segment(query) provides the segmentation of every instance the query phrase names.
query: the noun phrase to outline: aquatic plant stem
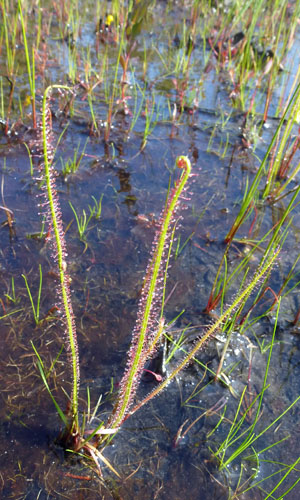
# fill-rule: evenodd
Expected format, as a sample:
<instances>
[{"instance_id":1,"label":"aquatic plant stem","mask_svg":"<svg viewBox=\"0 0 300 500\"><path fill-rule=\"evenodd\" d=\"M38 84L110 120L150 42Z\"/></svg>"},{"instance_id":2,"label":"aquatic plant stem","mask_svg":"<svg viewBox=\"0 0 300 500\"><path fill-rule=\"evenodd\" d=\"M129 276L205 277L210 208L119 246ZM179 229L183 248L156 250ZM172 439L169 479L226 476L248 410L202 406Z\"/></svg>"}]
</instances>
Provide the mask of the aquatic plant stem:
<instances>
[{"instance_id":1,"label":"aquatic plant stem","mask_svg":"<svg viewBox=\"0 0 300 500\"><path fill-rule=\"evenodd\" d=\"M22 5L21 0L18 0L18 8L20 17L23 36L24 49L25 53L25 57L27 66L28 76L30 88L31 98L32 116L33 128L36 129L37 125L36 115L35 94L35 59L34 48L32 48L32 58L30 62L30 59L28 47L27 40L26 28L22 10Z\"/></svg>"},{"instance_id":2,"label":"aquatic plant stem","mask_svg":"<svg viewBox=\"0 0 300 500\"><path fill-rule=\"evenodd\" d=\"M117 408L113 417L109 423L109 427L119 427L128 411L132 401L133 396L136 390L137 380L142 370L149 351L149 346L145 344L145 338L148 331L151 320L151 314L159 276L162 264L163 256L166 249L170 226L176 208L187 181L191 173L191 165L189 160L186 156L181 156L176 159L176 166L183 169L181 177L175 187L171 192L162 217L162 223L159 235L145 280L144 286L147 290L146 302L144 308L139 331L137 333L137 344L129 361L128 367L122 380L120 386L120 394ZM139 305L143 308L143 303Z\"/></svg>"},{"instance_id":3,"label":"aquatic plant stem","mask_svg":"<svg viewBox=\"0 0 300 500\"><path fill-rule=\"evenodd\" d=\"M63 89L70 90L69 87L61 85L52 85L45 90L43 98L42 111L42 132L44 171L52 228L55 237L56 255L59 273L61 297L64 310L63 311L66 323L68 346L70 349L72 364L72 395L71 399L72 409L72 427L77 427L78 399L79 381L79 363L75 322L70 296L69 277L67 273L67 269L64 235L60 214L60 210L57 199L54 181L54 176L51 170L51 163L48 156L49 138L49 129L47 121L50 111L48 108L48 94L54 89Z\"/></svg>"}]
</instances>

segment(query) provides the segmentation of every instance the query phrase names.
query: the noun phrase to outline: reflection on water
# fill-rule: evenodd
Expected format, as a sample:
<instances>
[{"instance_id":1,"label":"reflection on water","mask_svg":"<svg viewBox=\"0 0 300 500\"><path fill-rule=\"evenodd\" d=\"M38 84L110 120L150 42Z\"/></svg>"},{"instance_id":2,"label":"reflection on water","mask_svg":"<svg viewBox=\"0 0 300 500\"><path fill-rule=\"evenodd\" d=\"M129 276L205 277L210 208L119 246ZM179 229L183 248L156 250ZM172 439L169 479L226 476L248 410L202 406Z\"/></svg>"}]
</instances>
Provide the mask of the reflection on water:
<instances>
[{"instance_id":1,"label":"reflection on water","mask_svg":"<svg viewBox=\"0 0 300 500\"><path fill-rule=\"evenodd\" d=\"M248 401L261 391L268 353L267 345L272 335L272 318L258 322L242 336L233 335L224 365L231 390L214 380L209 371L194 363L160 396L128 421L104 454L122 474L121 482L104 472L107 482L102 483L91 470L74 457L66 458L55 443L60 424L39 375L31 344L32 340L48 369L52 366L51 385L55 396L63 407L70 388L64 353L57 357L64 337L56 312L56 274L39 212L39 185L31 176L29 156L22 142L34 141L34 132L16 125L9 136L1 136L2 205L13 212L13 225L9 224L5 210L1 210L0 276L2 287L0 306L2 319L0 360L1 372L1 443L0 466L2 498L72 498L105 499L158 498L163 500L180 498L223 499L240 487L240 461L233 462L225 472L220 472L212 453L226 437L243 390L246 385ZM133 132L129 131L130 119L121 113L116 114L109 147L103 145L102 136L91 135L90 114L84 90L79 90L67 129L57 150L58 187L68 248L68 267L72 278L73 300L79 336L81 367L81 407L86 411L86 388L90 386L93 408L102 392L104 401L100 408L105 416L113 403L110 392L122 375L144 274L158 216L165 201L170 180L174 182L174 162L177 155L186 153L192 159L194 172L191 201L187 200L180 229L180 252L170 271L166 314L168 322L185 310L171 332L176 341L187 326L186 346L190 345L210 321L203 313L224 248L223 240L238 210L248 177L252 179L257 167L257 160L250 150L243 149L241 130L243 116L235 111L223 126L220 105L225 95L213 70L209 72L201 90L201 110L183 116L180 124L168 123L162 118L168 114L168 99L176 101L176 89L168 77L159 81L162 61L152 50L148 62L150 75L161 98L161 114L144 150L140 152L145 116L140 116ZM295 293L283 301L284 315L277 332L268 379L270 388L266 391L257 433L261 431L298 397L299 359L296 328L289 324L299 306ZM285 446L276 446L265 453L254 482L274 473L273 461L290 464L297 459L299 410L297 406L255 444L257 452L292 433ZM272 285L276 291L297 254L299 229L295 217L278 267L274 273ZM88 212L94 196L98 201L103 193L101 219L91 218L84 240L80 242L70 200L78 213ZM211 370L217 370L225 339L214 339L198 357ZM56 79L69 54L65 44L56 42L51 37L53 66L47 69L52 79ZM26 275L35 302L38 291L40 263L43 271L40 323L36 325L22 274ZM62 164L71 157L80 140L83 145L88 136L87 146L78 170L67 176L62 176ZM255 154L261 156L277 123L270 120L270 128L262 131ZM267 207L259 230L262 235L273 226L277 209ZM66 121L54 102L53 127L58 140ZM231 249L228 265L235 266L245 249L241 243ZM93 45L93 25L87 25L79 42L84 46ZM137 53L134 77L142 84L141 53ZM245 461L242 480L247 481L257 464ZM139 391L146 393L156 384L155 379L145 378ZM105 119L104 105L95 102L97 114ZM277 475L265 488L269 491L279 480ZM252 500L254 494L251 490L240 498ZM256 488L255 499L264 498L265 494ZM226 402L223 425L217 425ZM242 429L252 424L250 414ZM150 20L149 31L159 29ZM295 487L289 498L298 498ZM160 34L159 44L168 43ZM203 51L196 47L194 58ZM197 79L194 67L191 77ZM179 438L192 423L190 430ZM157 5L159 15L163 6ZM152 33L145 37L148 43Z\"/></svg>"}]
</instances>

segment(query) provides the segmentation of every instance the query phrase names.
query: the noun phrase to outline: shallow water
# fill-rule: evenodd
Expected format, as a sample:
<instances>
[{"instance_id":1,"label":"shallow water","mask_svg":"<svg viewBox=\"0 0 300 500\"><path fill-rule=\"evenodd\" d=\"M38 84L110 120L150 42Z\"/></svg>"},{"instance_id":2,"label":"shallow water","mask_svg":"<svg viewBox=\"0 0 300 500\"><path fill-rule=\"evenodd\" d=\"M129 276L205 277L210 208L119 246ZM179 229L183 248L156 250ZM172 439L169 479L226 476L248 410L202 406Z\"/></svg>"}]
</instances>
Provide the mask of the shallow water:
<instances>
[{"instance_id":1,"label":"shallow water","mask_svg":"<svg viewBox=\"0 0 300 500\"><path fill-rule=\"evenodd\" d=\"M191 158L195 175L190 185L191 199L186 201L178 234L182 250L173 261L168 282L168 293L173 291L164 309L168 322L185 310L173 328L175 340L185 326L192 327L186 341L187 348L212 320L203 313L225 247L224 239L238 211L247 181L252 179L277 124L276 106L282 87L288 95L292 77L284 71L274 93L267 127L255 139L256 150L244 149L241 136L244 120L242 111L232 107L228 94L228 84L212 65L210 71L202 73L211 53L199 41L193 53L193 63L187 97L193 103L196 84L201 90L198 95L199 105L192 115L187 109L172 125L169 110L179 100L171 78L162 61L187 11L177 4L166 14L164 2L157 2L154 12L140 37L129 74L143 88L143 38L149 51L146 95L150 102L155 87L155 109L159 109L156 124L144 148L140 149L146 117L140 116L131 132L132 117L121 112L115 115L108 148L101 137L90 135L90 113L85 90L79 87L71 115L65 116L59 109L57 99L53 100L53 128L56 141L68 121L69 125L56 152L57 184L68 249L68 266L72 281L72 297L78 332L81 374L81 409L86 410L86 388L90 388L93 408L102 392L103 400L99 414L105 417L111 408L110 390L121 378L126 362L126 354L135 320L139 296L158 217L166 199L169 182L177 178L174 164L177 155L186 154ZM0 490L3 498L26 499L78 498L131 499L227 498L252 475L258 462L243 460L243 475L239 484L241 460L237 459L225 471L219 471L213 453L226 437L243 390L248 383L247 404L261 391L269 351L261 352L257 338L263 347L271 341L275 314L257 322L242 335L233 333L224 365L232 390L214 381L208 371L194 363L157 398L129 419L104 453L121 475L121 481L104 467L101 481L85 463L67 456L54 443L59 431L59 421L39 374L32 346L33 342L48 369L59 353L63 338L63 331L55 314L57 277L49 244L38 236L42 228L38 205L41 201L38 183L30 174L30 162L23 142L35 141L28 117L24 116L25 125L15 125L9 138L2 133L0 154L4 204L14 213L14 228L7 226L5 212L1 210L1 237L0 268L2 317L0 362L1 370L1 419ZM290 325L299 306L297 286L283 301L268 377L269 389L265 392L261 417L257 425L257 435L282 413L299 395L299 327ZM257 453L289 435L288 440L262 453L259 470L248 486L278 471L280 463L291 464L299 457L299 403L254 444ZM53 82L67 75L70 54L54 19L47 39L50 52L46 73ZM299 218L296 212L277 266L272 274L270 284L277 293L298 253ZM61 388L70 393L70 377L64 352L55 363L50 384L62 408L67 400ZM70 200L79 215L93 205L93 195L98 201L103 194L101 218L90 221L84 242L80 241ZM287 200L259 209L255 239L263 236L274 224ZM197 358L212 371L217 369L224 342L221 336L210 342ZM36 327L22 274L26 275L36 304L39 279L39 263L43 273L40 315L45 320ZM94 23L86 22L76 43L80 49L91 45L91 61L100 71L95 49ZM247 483L235 493L242 499L265 498L286 471L262 483L263 491L256 488L241 495ZM64 176L62 164L72 157L77 146L81 152L86 142L86 149L77 171ZM94 105L100 128L106 117L103 86L98 88ZM228 264L232 269L246 252L245 245L237 243L230 251ZM133 84L127 87L129 110L140 105L141 96L135 97ZM275 495L282 495L298 477L293 471ZM144 377L139 394L145 394L155 386L155 380ZM18 77L19 91L28 92L26 78ZM300 491L297 485L285 498L298 499ZM158 19L169 25L171 36L161 31ZM182 440L175 437L198 418ZM246 235L251 225L251 219L245 223L241 236ZM250 426L254 416L249 414L242 428ZM257 251L252 262L254 270L261 255ZM233 286L225 300L229 303L236 290ZM16 106L10 119L12 124L18 117ZM225 420L216 428L225 406ZM199 417L213 407L216 411ZM161 59L153 47L160 47ZM243 458L254 451L248 448Z\"/></svg>"}]
</instances>

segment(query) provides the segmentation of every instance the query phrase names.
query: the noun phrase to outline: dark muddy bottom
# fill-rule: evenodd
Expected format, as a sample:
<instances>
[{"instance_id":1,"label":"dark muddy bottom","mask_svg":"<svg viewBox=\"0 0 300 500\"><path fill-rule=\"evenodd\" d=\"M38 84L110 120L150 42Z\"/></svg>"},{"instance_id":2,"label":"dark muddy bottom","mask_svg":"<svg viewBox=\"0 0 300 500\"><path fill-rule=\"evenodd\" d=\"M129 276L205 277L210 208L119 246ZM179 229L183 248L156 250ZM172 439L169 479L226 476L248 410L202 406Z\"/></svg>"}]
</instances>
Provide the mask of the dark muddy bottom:
<instances>
[{"instance_id":1,"label":"dark muddy bottom","mask_svg":"<svg viewBox=\"0 0 300 500\"><path fill-rule=\"evenodd\" d=\"M25 125L15 125L9 137L1 132L0 161L2 189L0 238L1 324L0 380L2 403L0 409L0 491L3 499L161 499L264 499L288 470L282 464L292 465L299 456L299 404L295 406L256 441L254 447L261 461L248 457L254 453L251 447L222 471L214 453L227 436L245 386L244 406L238 413L239 418L262 389L276 312L258 321L241 334L233 332L223 369L230 387L215 381L210 371L217 370L225 339L221 336L212 340L198 356L202 364L193 363L158 397L126 421L119 433L103 453L121 475L120 480L102 463L103 478L99 478L90 462L65 454L55 441L60 431L58 416L40 377L32 346L33 342L48 369L54 365L50 379L54 394L63 408L66 403L65 391L70 394L70 375L64 352L57 357L65 338L56 313L56 273L42 223L45 208L38 206L41 200L36 171L38 161L34 160L34 175L30 176L30 163L24 143L36 145L36 136L24 118ZM177 155L188 155L192 162L194 175L178 233L178 256L173 257L167 292L166 317L168 322L184 311L170 332L177 341L183 328L188 327L184 347L188 348L212 320L203 314L225 246L224 239L238 212L247 181L251 181L278 123L274 112L283 87L287 96L291 85L284 74L274 92L267 127L259 128L262 109L258 109L257 125L251 129L256 150L245 149L245 115L231 105L226 84L212 68L203 79L199 106L192 111L187 105L177 123L171 123L168 105L178 104L178 95L170 77L158 78L162 73L162 62L152 47L149 62L149 98L154 87L160 104L157 122L142 151L141 146L146 116L139 115L134 130L130 130L130 115L116 112L109 142L105 144L102 135L91 134L91 119L85 91L79 89L71 115L63 116L55 99L53 103L53 127L56 141L68 121L69 126L62 138L56 155L57 183L68 248L68 266L72 281L72 297L78 332L81 373L80 409L86 412L87 386L90 390L92 409L102 393L103 399L96 417L106 419L114 400L114 393L126 363L126 354L135 320L139 296L155 230L155 221L164 205L169 183L177 176L174 166ZM270 386L263 395L262 413L255 430L257 436L284 412L299 395L299 326L291 324L299 307L298 286L282 300L280 314L267 382ZM299 252L299 211L297 207L278 265L272 273L270 285L277 293ZM53 24L49 43L53 65L48 70L53 82L62 71L66 77L69 53L66 45L55 38L58 28ZM259 208L255 238L259 239L273 227L288 201ZM98 201L102 196L102 212L99 219L92 218L81 242L70 202L79 216L94 205L93 197ZM22 273L26 276L36 305L40 264L43 276L39 322L36 326ZM204 71L203 46L199 42L192 55L199 64L192 67L190 97L191 102L198 71ZM162 52L168 48L167 34L161 35L151 19L145 45L151 48L153 36ZM249 249L242 243L236 243L229 252L228 265L232 270ZM137 45L134 77L143 89L142 61L144 45ZM281 498L299 476L299 464L276 491L276 498ZM78 43L85 47L94 42L94 25L87 23ZM66 171L67 160L74 157L74 150L82 151L86 146L78 170ZM148 393L157 384L152 376L144 376L139 395ZM177 15L182 19L185 10L175 6L167 18L168 26L173 26ZM105 127L106 109L100 101L95 104L100 126ZM254 420L256 404L243 423L241 430L249 429ZM296 485L286 497L292 500L300 498L300 486ZM5 206L14 213L14 223L9 225ZM157 2L155 16L163 15L163 2ZM261 255L257 251L251 264L254 270ZM233 288L225 299L228 304L237 290ZM251 226L250 219L242 229L246 236ZM271 294L264 297L270 303L274 298ZM297 266L292 284L297 284ZM293 47L288 60L296 56ZM93 47L90 58L97 58ZM260 487L246 490L258 482ZM133 103L136 97L129 86ZM21 76L17 84L25 86ZM287 438L273 448L273 443ZM234 444L226 456L235 450Z\"/></svg>"}]
</instances>

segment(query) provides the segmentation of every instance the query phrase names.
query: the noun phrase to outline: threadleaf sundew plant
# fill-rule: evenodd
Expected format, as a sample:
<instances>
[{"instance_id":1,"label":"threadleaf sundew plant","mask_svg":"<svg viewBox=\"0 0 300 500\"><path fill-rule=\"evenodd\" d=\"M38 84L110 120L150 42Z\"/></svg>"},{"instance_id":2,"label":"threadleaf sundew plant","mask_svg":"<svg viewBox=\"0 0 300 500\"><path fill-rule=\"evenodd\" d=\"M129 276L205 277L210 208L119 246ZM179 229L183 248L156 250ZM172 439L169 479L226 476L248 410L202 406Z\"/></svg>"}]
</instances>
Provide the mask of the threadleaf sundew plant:
<instances>
[{"instance_id":1,"label":"threadleaf sundew plant","mask_svg":"<svg viewBox=\"0 0 300 500\"><path fill-rule=\"evenodd\" d=\"M157 350L165 333L164 308L166 282L171 253L172 245L182 203L186 198L185 194L189 179L192 175L190 160L185 156L179 156L176 160L176 166L181 170L181 174L168 194L166 202L159 219L145 276L139 304L136 322L132 335L132 341L128 352L125 372L120 383L116 402L106 424L102 421L95 429L85 429L86 418L83 414L83 423L79 425L78 393L80 375L76 328L70 293L70 278L67 271L67 253L60 207L56 189L53 161L54 154L49 94L54 89L70 89L66 86L54 85L46 89L43 100L41 131L43 150L43 160L40 165L41 179L44 183L43 189L47 200L43 205L46 210L51 242L54 250L53 257L58 266L59 282L57 292L59 297L61 315L65 328L65 343L72 375L72 390L69 409L63 413L50 390L42 361L34 346L42 379L53 401L64 426L60 439L61 444L70 451L76 452L85 451L94 461L99 471L98 459L102 461L117 475L119 475L99 450L103 449L125 420L162 391L194 358L197 353L237 310L241 310L249 296L270 271L278 256L279 250L275 243L269 247L250 282L242 288L232 302L213 323L204 331L176 365L160 382L156 388L140 401L136 401L136 394L142 374L146 364Z\"/></svg>"},{"instance_id":2,"label":"threadleaf sundew plant","mask_svg":"<svg viewBox=\"0 0 300 500\"><path fill-rule=\"evenodd\" d=\"M46 204L48 220L54 251L54 259L57 263L59 274L59 283L58 294L61 304L61 312L66 332L65 341L72 373L71 411L67 412L67 416L62 412L51 393L44 375L40 362L39 366L44 382L65 425L65 430L62 436L63 444L74 451L78 451L83 448L89 452L93 459L100 458L115 472L97 448L104 445L109 435L115 433L126 419L165 388L190 362L205 343L246 300L255 288L270 270L278 256L279 250L275 249L264 258L249 284L234 299L232 303L214 323L203 333L195 344L177 365L154 390L140 402L135 401L136 392L146 363L157 349L164 332L163 307L167 273L176 224L179 218L178 214L191 172L191 164L186 156L177 157L176 166L183 171L173 187L169 192L165 206L161 213L155 235L138 308L136 323L132 335L132 342L129 350L126 369L120 383L117 401L105 429L103 421L94 431L88 431L88 438L84 439L85 430L79 428L78 419L79 360L75 322L70 293L70 279L67 272L67 254L60 207L55 184L55 172L53 166L53 155L51 123L51 113L48 96L52 89L67 89L67 87L56 85L47 88L43 97L42 125L43 161L41 166L42 178L45 182L44 190L47 200Z\"/></svg>"},{"instance_id":3,"label":"threadleaf sundew plant","mask_svg":"<svg viewBox=\"0 0 300 500\"><path fill-rule=\"evenodd\" d=\"M91 434L88 440L83 439L84 430L80 430L78 422L78 396L80 372L76 328L70 293L70 278L67 272L67 253L60 207L55 184L55 172L53 166L53 142L51 126L51 112L49 104L49 93L54 89L69 89L65 86L53 85L46 89L43 100L41 129L43 149L43 161L40 167L42 175L40 180L45 180L44 191L46 198L47 220L54 250L54 259L58 266L59 280L58 294L61 305L60 309L66 332L65 341L72 373L72 385L71 408L66 417L59 407L51 393L46 381L39 356L39 367L45 384L66 427L62 440L73 450L78 450L82 447L88 447L90 454L95 453L95 446L86 442L96 436L93 444L98 445L101 441L97 436L101 434L110 434L120 427L132 405L144 366L154 352L163 333L164 321L162 314L166 275L170 256L170 252L182 197L186 189L186 185L191 173L191 164L187 157L181 156L176 159L176 166L183 171L173 187L170 191L164 208L161 214L154 240L150 259L147 269L139 305L136 323L133 333L133 339L129 352L126 370L121 382L117 403L109 421L108 429L97 430Z\"/></svg>"},{"instance_id":4,"label":"threadleaf sundew plant","mask_svg":"<svg viewBox=\"0 0 300 500\"><path fill-rule=\"evenodd\" d=\"M196 344L172 372L160 384L155 390L142 401L132 408L140 379L146 363L156 350L164 331L163 305L165 288L165 279L169 262L170 252L182 199L187 187L187 182L191 175L191 165L189 159L183 155L176 159L176 166L182 170L180 177L170 191L164 208L161 213L157 226L149 262L147 267L142 291L139 303L136 323L132 335L132 342L129 351L126 369L121 381L117 401L108 422L106 430L115 430L119 428L124 420L167 386L170 381L191 361L197 352L225 321L243 302L247 298L264 276L271 268L278 255L278 250L274 251L259 267L248 286L238 294L231 304L214 324L207 329ZM62 316L66 330L66 342L70 363L72 367L72 382L71 413L66 421L68 429L73 436L80 433L78 421L79 360L75 320L70 295L70 279L68 275L66 259L67 255L60 208L55 185L55 172L52 164L53 158L51 123L51 114L48 95L52 89L67 89L67 87L57 85L46 89L43 100L42 123L43 158L43 177L46 183L44 188L47 199L48 220L55 250L54 258L58 266L60 282L58 293L61 303ZM107 438L97 439L97 445Z\"/></svg>"}]
</instances>

